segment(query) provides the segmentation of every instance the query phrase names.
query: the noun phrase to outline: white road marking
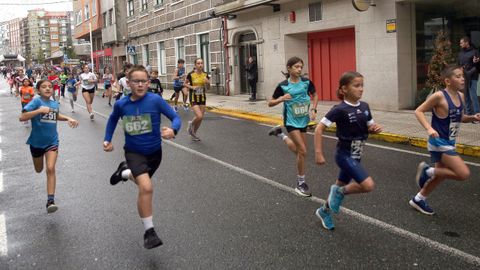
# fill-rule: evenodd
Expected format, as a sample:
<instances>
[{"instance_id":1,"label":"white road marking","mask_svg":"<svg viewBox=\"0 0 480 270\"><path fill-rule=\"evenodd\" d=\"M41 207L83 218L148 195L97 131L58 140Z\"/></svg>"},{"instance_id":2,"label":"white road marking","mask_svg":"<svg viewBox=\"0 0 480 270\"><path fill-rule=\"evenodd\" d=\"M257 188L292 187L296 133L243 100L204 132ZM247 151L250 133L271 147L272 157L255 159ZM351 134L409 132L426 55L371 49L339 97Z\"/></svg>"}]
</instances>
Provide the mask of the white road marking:
<instances>
[{"instance_id":1,"label":"white road marking","mask_svg":"<svg viewBox=\"0 0 480 270\"><path fill-rule=\"evenodd\" d=\"M3 213L1 214L0 215L0 256L7 256L8 252L7 242L6 225L5 217Z\"/></svg>"},{"instance_id":2,"label":"white road marking","mask_svg":"<svg viewBox=\"0 0 480 270\"><path fill-rule=\"evenodd\" d=\"M430 239L417 234L395 226L379 220L354 211L344 207L342 207L341 212L367 223L378 227L386 231L426 246L431 249L436 250L448 256L456 257L468 263L478 266L480 266L480 258L471 254ZM164 143L198 156L219 164L227 168L257 180L261 182L298 196L293 188L290 187L254 173L233 165L210 156L168 140L163 140ZM425 154L416 152L381 146L382 145L368 144L371 146L385 149L395 151L424 156ZM326 200L313 196L308 199L319 204L324 204ZM93 111L104 118L108 119L107 115ZM332 136L324 135L326 138L337 139L336 137ZM480 164L473 163L472 166L480 166ZM87 108L79 104L78 106L85 109Z\"/></svg>"},{"instance_id":3,"label":"white road marking","mask_svg":"<svg viewBox=\"0 0 480 270\"><path fill-rule=\"evenodd\" d=\"M480 266L480 257L475 256L455 248L449 246L414 233L379 220L362 214L346 208L342 207L341 212L359 220L375 226L401 237L410 240L428 247L429 248L441 252L448 256L456 257L468 263L478 266ZM296 193L293 188L246 170L202 153L171 141L163 140L165 144L172 146L210 161L214 162L231 170L247 176L259 181L295 195ZM326 203L323 199L314 196L308 199L320 204Z\"/></svg>"},{"instance_id":4,"label":"white road marking","mask_svg":"<svg viewBox=\"0 0 480 270\"><path fill-rule=\"evenodd\" d=\"M244 119L237 118L226 116L222 116L222 118L228 119L236 121L241 121Z\"/></svg>"}]
</instances>

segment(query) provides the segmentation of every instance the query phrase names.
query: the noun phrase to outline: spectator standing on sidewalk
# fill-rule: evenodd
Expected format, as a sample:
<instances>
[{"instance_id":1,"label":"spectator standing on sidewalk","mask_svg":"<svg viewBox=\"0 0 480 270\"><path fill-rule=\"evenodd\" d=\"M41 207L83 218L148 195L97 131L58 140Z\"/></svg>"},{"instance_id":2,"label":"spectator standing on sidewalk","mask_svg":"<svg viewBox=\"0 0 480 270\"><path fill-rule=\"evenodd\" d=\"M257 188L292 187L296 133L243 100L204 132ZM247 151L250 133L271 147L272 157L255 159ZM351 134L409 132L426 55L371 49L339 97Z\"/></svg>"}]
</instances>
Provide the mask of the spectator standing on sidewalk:
<instances>
[{"instance_id":1,"label":"spectator standing on sidewalk","mask_svg":"<svg viewBox=\"0 0 480 270\"><path fill-rule=\"evenodd\" d=\"M477 94L477 86L480 68L480 59L478 55L478 50L471 45L470 38L465 36L460 41L460 45L461 49L458 56L458 64L463 67L464 74L465 80L464 90L465 100L465 113L468 115L473 115L480 112L480 108L478 99Z\"/></svg>"},{"instance_id":2,"label":"spectator standing on sidewalk","mask_svg":"<svg viewBox=\"0 0 480 270\"><path fill-rule=\"evenodd\" d=\"M247 79L251 92L251 96L249 100L254 101L256 100L256 95L257 89L256 91L256 86L258 79L258 71L257 64L253 57L249 56L248 61L246 68L247 74Z\"/></svg>"}]
</instances>

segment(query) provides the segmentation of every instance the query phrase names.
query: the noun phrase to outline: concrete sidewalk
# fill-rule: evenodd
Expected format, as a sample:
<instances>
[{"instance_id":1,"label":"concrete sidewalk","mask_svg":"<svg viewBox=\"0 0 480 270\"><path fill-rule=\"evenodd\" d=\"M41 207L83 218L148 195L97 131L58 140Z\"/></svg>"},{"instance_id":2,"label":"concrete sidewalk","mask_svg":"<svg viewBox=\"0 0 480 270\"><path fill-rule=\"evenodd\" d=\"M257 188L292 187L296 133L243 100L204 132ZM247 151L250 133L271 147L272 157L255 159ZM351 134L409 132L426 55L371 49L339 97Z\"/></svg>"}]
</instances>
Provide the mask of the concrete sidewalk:
<instances>
[{"instance_id":1,"label":"concrete sidewalk","mask_svg":"<svg viewBox=\"0 0 480 270\"><path fill-rule=\"evenodd\" d=\"M248 101L249 95L226 96L207 93L207 106L209 111L259 122L271 124L282 124L282 105L269 108L265 100L261 100L254 102ZM369 136L372 138L396 143L409 144L415 146L426 148L427 133L421 126L416 119L413 111L402 111L392 112L388 111L372 110L373 116L376 122L382 125L384 131L381 134ZM480 157L480 124L463 123L461 127L460 133L457 139L457 152L471 156ZM318 111L317 122L325 115L336 102L320 102L318 106ZM168 100L174 91L171 90L165 90L163 97ZM330 131L334 131L333 127ZM179 101L183 100L180 97Z\"/></svg>"}]
</instances>

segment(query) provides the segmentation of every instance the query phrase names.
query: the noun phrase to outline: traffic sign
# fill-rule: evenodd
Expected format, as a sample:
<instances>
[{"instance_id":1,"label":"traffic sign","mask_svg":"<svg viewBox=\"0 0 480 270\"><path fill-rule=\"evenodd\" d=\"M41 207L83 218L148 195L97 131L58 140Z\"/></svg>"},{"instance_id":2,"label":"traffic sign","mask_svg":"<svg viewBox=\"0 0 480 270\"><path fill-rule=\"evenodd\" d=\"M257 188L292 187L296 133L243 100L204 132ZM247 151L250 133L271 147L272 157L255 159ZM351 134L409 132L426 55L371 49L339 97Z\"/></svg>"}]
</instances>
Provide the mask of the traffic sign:
<instances>
[{"instance_id":1,"label":"traffic sign","mask_svg":"<svg viewBox=\"0 0 480 270\"><path fill-rule=\"evenodd\" d=\"M135 55L136 53L135 46L133 45L128 45L127 48L127 53L130 55Z\"/></svg>"}]
</instances>

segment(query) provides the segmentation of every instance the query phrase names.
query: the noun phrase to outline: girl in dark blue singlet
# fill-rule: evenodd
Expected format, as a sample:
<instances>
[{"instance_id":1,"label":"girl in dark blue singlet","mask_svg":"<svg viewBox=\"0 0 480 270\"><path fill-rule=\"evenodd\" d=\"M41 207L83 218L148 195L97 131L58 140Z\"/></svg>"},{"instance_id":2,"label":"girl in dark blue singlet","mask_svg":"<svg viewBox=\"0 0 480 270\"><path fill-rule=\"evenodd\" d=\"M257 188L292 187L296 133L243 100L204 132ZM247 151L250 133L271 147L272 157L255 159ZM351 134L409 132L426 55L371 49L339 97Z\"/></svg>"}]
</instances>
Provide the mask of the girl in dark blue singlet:
<instances>
[{"instance_id":1,"label":"girl in dark blue singlet","mask_svg":"<svg viewBox=\"0 0 480 270\"><path fill-rule=\"evenodd\" d=\"M326 204L316 210L316 215L321 219L323 227L329 230L335 229L331 213L338 213L342 202L345 195L361 193L367 193L373 190L375 185L373 180L360 163L364 145L369 133L377 133L381 132L381 127L373 121L369 106L366 102L360 101L363 91L363 77L359 72L350 71L343 74L340 79L337 95L342 101L340 104L334 106L322 119L315 131L315 155L316 163L320 165L325 164L325 159L323 155L322 135L326 128L331 126L336 122L336 136L338 137L337 150L335 157L336 164L340 167L340 172L335 184L331 186L329 195ZM354 182L350 182L353 178Z\"/></svg>"}]
</instances>

